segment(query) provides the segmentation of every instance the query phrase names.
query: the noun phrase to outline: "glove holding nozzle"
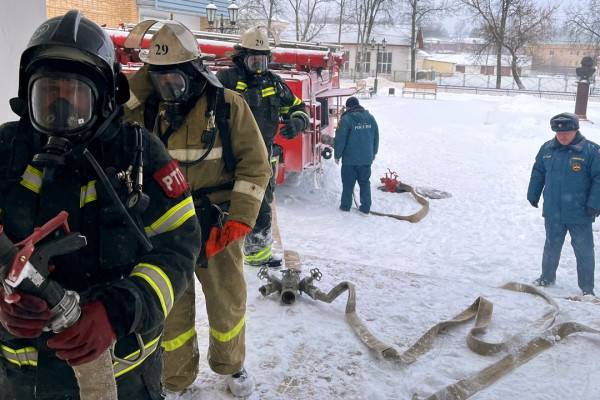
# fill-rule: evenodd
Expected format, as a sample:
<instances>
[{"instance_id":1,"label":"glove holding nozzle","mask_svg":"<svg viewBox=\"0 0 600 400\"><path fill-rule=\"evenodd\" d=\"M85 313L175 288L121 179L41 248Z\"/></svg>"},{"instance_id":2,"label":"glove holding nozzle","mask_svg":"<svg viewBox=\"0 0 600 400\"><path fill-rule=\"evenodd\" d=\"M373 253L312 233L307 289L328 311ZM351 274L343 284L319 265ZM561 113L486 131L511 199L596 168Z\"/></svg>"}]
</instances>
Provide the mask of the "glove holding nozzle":
<instances>
[{"instance_id":1,"label":"glove holding nozzle","mask_svg":"<svg viewBox=\"0 0 600 400\"><path fill-rule=\"evenodd\" d=\"M39 337L49 322L52 316L51 312L46 301L38 297L24 293L14 292L8 295L0 286L0 323L4 329L17 338L26 338L31 339Z\"/></svg>"},{"instance_id":2,"label":"glove holding nozzle","mask_svg":"<svg viewBox=\"0 0 600 400\"><path fill-rule=\"evenodd\" d=\"M115 333L104 306L101 302L96 300L82 306L81 316L76 324L57 334L47 342L48 346L56 351L57 357L66 361L69 365L74 366L85 364L96 359L112 345L116 341L116 337Z\"/></svg>"}]
</instances>

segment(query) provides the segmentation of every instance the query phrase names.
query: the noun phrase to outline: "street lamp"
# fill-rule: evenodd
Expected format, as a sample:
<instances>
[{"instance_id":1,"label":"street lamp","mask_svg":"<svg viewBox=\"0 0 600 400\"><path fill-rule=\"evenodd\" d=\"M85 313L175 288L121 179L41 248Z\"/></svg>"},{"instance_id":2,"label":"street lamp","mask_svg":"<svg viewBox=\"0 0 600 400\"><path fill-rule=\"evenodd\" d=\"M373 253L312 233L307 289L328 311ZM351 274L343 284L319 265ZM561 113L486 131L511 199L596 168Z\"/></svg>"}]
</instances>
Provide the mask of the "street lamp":
<instances>
[{"instance_id":1,"label":"street lamp","mask_svg":"<svg viewBox=\"0 0 600 400\"><path fill-rule=\"evenodd\" d=\"M385 38L382 39L381 43L377 42L376 42L374 38L372 38L371 43L371 47L372 49L376 49L376 66L374 86L374 90L375 94L377 94L378 86L378 75L380 63L379 61L379 57L380 47L384 52L386 47L387 42Z\"/></svg>"},{"instance_id":2,"label":"street lamp","mask_svg":"<svg viewBox=\"0 0 600 400\"><path fill-rule=\"evenodd\" d=\"M219 30L221 33L226 32L236 33L237 31L236 23L238 19L239 8L233 0L227 8L230 26L228 27L225 26L223 14L220 12L220 17L218 23L216 20L216 15L219 8L213 3L211 3L206 6L206 13L210 31ZM215 22L217 23L215 27Z\"/></svg>"}]
</instances>

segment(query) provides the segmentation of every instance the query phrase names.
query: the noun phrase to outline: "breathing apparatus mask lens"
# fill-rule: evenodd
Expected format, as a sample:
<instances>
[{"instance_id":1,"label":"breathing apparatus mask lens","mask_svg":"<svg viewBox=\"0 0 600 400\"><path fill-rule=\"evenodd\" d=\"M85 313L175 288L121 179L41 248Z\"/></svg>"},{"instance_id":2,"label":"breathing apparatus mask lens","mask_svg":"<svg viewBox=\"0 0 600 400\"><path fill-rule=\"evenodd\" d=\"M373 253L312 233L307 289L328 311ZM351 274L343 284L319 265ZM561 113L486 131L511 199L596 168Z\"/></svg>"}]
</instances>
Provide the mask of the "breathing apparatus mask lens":
<instances>
[{"instance_id":1,"label":"breathing apparatus mask lens","mask_svg":"<svg viewBox=\"0 0 600 400\"><path fill-rule=\"evenodd\" d=\"M150 76L154 86L160 97L163 101L172 102L182 101L189 90L188 78L186 76L182 71L176 70L164 70L162 71L150 71Z\"/></svg>"},{"instance_id":2,"label":"breathing apparatus mask lens","mask_svg":"<svg viewBox=\"0 0 600 400\"><path fill-rule=\"evenodd\" d=\"M44 131L66 136L70 133L87 128L93 122L95 105L97 100L92 82L82 76L74 74L53 74L53 76L47 76L33 77L30 86L30 102L32 122Z\"/></svg>"},{"instance_id":3,"label":"breathing apparatus mask lens","mask_svg":"<svg viewBox=\"0 0 600 400\"><path fill-rule=\"evenodd\" d=\"M266 72L268 67L268 55L264 54L249 54L244 57L244 63L247 69L251 72L256 74L260 74Z\"/></svg>"}]
</instances>

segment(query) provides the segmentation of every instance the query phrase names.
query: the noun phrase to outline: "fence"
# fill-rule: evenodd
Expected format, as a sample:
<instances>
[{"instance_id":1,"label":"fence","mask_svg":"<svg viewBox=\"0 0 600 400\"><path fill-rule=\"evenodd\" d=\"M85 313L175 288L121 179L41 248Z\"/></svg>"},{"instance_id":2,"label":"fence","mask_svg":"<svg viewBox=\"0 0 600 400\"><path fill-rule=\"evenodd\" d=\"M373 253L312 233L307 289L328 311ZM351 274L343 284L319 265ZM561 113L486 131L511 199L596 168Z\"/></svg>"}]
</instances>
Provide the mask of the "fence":
<instances>
[{"instance_id":1,"label":"fence","mask_svg":"<svg viewBox=\"0 0 600 400\"><path fill-rule=\"evenodd\" d=\"M568 93L576 94L577 89L577 78L574 76L558 75L537 75L520 77L526 91L545 92ZM434 81L440 86L446 86L472 88L496 89L496 75L491 75L456 73L451 76L438 74L433 71L419 71L419 75L425 75L427 80ZM410 71L396 70L389 74L378 74L379 78L386 79L396 82L410 81ZM360 73L350 70L341 74L342 78L355 79L362 79L366 77L375 77L374 71ZM501 87L502 90L519 90L518 86L515 82L512 76L502 76ZM600 95L600 83L592 82L590 88L591 95Z\"/></svg>"}]
</instances>

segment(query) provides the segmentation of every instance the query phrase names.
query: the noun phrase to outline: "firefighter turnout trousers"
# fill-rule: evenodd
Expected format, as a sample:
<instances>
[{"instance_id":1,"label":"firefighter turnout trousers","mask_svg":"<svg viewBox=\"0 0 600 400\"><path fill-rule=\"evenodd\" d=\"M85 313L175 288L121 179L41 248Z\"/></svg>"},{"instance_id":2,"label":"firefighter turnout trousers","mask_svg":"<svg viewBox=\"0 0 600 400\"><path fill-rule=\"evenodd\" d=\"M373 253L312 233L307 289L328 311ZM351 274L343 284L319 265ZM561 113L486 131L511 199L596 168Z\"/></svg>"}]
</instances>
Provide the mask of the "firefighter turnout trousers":
<instances>
[{"instance_id":1,"label":"firefighter turnout trousers","mask_svg":"<svg viewBox=\"0 0 600 400\"><path fill-rule=\"evenodd\" d=\"M246 285L243 270L242 240L238 240L232 243L221 252L208 260L208 268L196 267L196 275L202 285L209 322L209 337L208 360L210 368L218 374L227 375L238 372L244 366L245 352L245 329ZM166 322L163 346L165 353L165 361L163 375L163 382L166 388L173 391L182 391L194 382L198 374L199 354L195 324L195 285L190 285L184 295L174 306Z\"/></svg>"},{"instance_id":2,"label":"firefighter turnout trousers","mask_svg":"<svg viewBox=\"0 0 600 400\"><path fill-rule=\"evenodd\" d=\"M254 228L251 233L246 236L244 246L245 262L250 265L261 265L269 261L272 255L272 246L273 242L271 225L272 223L272 205L274 197L276 169L278 158L272 156L272 148L273 142L271 139L270 142L266 143L269 157L272 168L272 176L265 190L265 194L260 207Z\"/></svg>"}]
</instances>

